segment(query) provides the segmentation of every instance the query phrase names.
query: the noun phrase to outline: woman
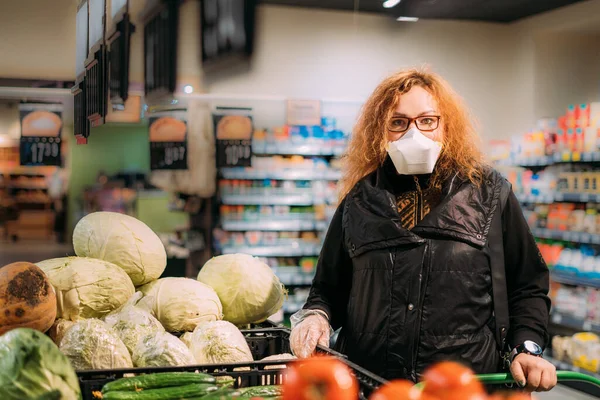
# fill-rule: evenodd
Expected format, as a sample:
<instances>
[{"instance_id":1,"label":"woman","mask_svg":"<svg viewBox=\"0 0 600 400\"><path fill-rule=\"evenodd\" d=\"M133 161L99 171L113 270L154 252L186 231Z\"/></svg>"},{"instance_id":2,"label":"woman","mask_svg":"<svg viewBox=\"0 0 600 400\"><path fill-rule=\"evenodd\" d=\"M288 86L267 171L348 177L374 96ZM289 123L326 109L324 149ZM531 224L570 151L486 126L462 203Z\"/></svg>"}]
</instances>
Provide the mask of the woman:
<instances>
[{"instance_id":1,"label":"woman","mask_svg":"<svg viewBox=\"0 0 600 400\"><path fill-rule=\"evenodd\" d=\"M328 347L331 329L341 329L335 348L363 367L387 378L418 379L425 367L439 360L455 360L468 364L477 373L497 372L510 361L510 369L518 384L530 391L550 390L556 383L555 367L541 358L541 351L548 341L547 325L550 303L548 296L549 274L509 184L500 174L485 165L476 144L477 137L460 99L442 78L432 73L411 69L399 73L381 82L365 105L348 149L346 174L342 183L341 202L331 222L308 299L303 310L292 317L291 347L298 357L312 355L317 343ZM507 346L510 353L503 359Z\"/></svg>"}]
</instances>

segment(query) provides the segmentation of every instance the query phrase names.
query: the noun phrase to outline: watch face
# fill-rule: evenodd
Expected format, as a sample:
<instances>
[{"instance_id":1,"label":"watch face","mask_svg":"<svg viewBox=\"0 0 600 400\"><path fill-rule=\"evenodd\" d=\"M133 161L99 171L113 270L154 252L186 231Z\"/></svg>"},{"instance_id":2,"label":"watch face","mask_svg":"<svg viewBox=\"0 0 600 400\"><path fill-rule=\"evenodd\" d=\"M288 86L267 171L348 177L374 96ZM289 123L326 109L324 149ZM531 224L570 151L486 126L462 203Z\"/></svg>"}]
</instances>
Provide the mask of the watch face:
<instances>
[{"instance_id":1,"label":"watch face","mask_svg":"<svg viewBox=\"0 0 600 400\"><path fill-rule=\"evenodd\" d=\"M528 352L534 355L541 355L543 351L542 350L541 346L540 346L536 343L532 341L525 341L524 344L524 349Z\"/></svg>"}]
</instances>

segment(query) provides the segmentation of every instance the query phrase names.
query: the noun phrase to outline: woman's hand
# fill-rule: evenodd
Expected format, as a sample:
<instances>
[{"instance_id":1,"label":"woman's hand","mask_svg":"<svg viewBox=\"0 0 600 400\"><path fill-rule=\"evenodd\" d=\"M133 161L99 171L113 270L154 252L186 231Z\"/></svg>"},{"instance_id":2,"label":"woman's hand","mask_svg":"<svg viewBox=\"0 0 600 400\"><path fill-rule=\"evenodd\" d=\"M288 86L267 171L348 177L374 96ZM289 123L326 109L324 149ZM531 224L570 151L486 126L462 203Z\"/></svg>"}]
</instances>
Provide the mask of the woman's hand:
<instances>
[{"instance_id":1,"label":"woman's hand","mask_svg":"<svg viewBox=\"0 0 600 400\"><path fill-rule=\"evenodd\" d=\"M511 364L510 370L512 375L516 382L528 392L539 391L537 392L548 391L554 387L557 383L556 368L549 362L540 357L533 356L522 352L515 357Z\"/></svg>"},{"instance_id":2,"label":"woman's hand","mask_svg":"<svg viewBox=\"0 0 600 400\"><path fill-rule=\"evenodd\" d=\"M299 358L308 358L313 354L318 344L328 348L330 340L330 326L328 320L320 314L313 314L308 316L292 329L290 337L290 345L293 354Z\"/></svg>"}]
</instances>

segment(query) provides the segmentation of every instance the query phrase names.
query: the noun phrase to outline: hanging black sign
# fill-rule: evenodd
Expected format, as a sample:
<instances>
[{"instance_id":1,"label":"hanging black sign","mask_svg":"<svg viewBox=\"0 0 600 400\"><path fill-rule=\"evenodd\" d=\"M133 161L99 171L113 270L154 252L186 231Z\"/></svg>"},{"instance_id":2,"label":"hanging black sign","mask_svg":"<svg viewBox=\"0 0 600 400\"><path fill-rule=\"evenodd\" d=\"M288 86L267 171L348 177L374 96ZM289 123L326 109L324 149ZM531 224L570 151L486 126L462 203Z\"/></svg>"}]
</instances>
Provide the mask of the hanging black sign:
<instances>
[{"instance_id":1,"label":"hanging black sign","mask_svg":"<svg viewBox=\"0 0 600 400\"><path fill-rule=\"evenodd\" d=\"M149 118L150 152L150 162L151 170L184 170L188 169L187 164L187 124L184 118L184 112L170 112L153 116Z\"/></svg>"},{"instance_id":2,"label":"hanging black sign","mask_svg":"<svg viewBox=\"0 0 600 400\"><path fill-rule=\"evenodd\" d=\"M217 150L217 163L218 167L247 167L251 166L252 152L252 135L253 129L251 116L245 115L227 113L225 114L216 114L213 116Z\"/></svg>"},{"instance_id":3,"label":"hanging black sign","mask_svg":"<svg viewBox=\"0 0 600 400\"><path fill-rule=\"evenodd\" d=\"M61 152L62 108L63 106L59 104L20 104L20 111L21 132L20 147L20 165L25 166L62 166Z\"/></svg>"}]
</instances>

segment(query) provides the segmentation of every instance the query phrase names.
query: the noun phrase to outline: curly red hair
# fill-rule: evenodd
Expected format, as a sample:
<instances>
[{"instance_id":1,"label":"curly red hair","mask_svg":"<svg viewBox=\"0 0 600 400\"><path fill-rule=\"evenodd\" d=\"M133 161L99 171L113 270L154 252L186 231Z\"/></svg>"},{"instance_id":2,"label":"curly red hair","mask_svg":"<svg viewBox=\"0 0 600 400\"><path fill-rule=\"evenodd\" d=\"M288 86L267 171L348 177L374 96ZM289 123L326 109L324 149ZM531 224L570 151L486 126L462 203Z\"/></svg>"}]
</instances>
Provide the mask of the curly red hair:
<instances>
[{"instance_id":1,"label":"curly red hair","mask_svg":"<svg viewBox=\"0 0 600 400\"><path fill-rule=\"evenodd\" d=\"M440 188L442 183L455 173L477 185L481 184L483 177L483 157L479 144L479 139L466 107L460 97L441 76L426 70L413 68L400 71L384 80L375 90L363 106L361 113L353 132L344 160L345 172L341 182L340 199L344 198L361 179L383 165L387 155L387 124L398 104L400 96L415 86L420 86L429 92L437 103L443 124L443 148L432 176L431 185Z\"/></svg>"}]
</instances>

